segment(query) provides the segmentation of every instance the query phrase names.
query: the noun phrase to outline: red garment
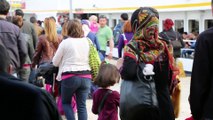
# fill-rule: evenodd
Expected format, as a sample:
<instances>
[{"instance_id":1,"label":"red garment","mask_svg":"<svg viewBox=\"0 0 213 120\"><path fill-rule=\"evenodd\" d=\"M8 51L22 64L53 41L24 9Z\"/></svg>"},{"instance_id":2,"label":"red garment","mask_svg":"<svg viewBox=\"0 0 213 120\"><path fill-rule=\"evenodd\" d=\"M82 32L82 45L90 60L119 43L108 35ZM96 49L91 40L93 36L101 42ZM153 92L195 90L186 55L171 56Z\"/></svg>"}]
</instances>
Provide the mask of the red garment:
<instances>
[{"instance_id":1,"label":"red garment","mask_svg":"<svg viewBox=\"0 0 213 120\"><path fill-rule=\"evenodd\" d=\"M98 117L98 120L118 120L118 109L120 97L120 94L116 91L112 91L112 93L110 93L107 97L105 101L105 103L102 110L101 111ZM107 91L109 90L107 89L99 89L95 91L93 95L93 102L92 111L94 114L98 114L98 108L102 100L102 99Z\"/></svg>"},{"instance_id":2,"label":"red garment","mask_svg":"<svg viewBox=\"0 0 213 120\"><path fill-rule=\"evenodd\" d=\"M164 30L168 31L169 30L171 29L174 24L174 22L170 19L166 19L163 24L164 28Z\"/></svg>"},{"instance_id":3,"label":"red garment","mask_svg":"<svg viewBox=\"0 0 213 120\"><path fill-rule=\"evenodd\" d=\"M186 120L194 120L193 116L190 117L185 119Z\"/></svg>"}]
</instances>

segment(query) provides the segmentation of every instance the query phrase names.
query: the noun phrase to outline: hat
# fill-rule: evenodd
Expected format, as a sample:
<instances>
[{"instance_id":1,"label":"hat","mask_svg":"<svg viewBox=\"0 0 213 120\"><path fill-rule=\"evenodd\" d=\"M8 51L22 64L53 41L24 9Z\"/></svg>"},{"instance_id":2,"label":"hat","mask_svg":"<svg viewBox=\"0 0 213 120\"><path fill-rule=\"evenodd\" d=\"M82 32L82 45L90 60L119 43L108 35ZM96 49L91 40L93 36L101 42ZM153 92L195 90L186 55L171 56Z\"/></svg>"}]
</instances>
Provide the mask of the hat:
<instances>
[{"instance_id":1,"label":"hat","mask_svg":"<svg viewBox=\"0 0 213 120\"><path fill-rule=\"evenodd\" d=\"M88 26L89 28L90 25L88 20L83 19L82 21L81 19L81 24L84 25L84 24Z\"/></svg>"},{"instance_id":2,"label":"hat","mask_svg":"<svg viewBox=\"0 0 213 120\"><path fill-rule=\"evenodd\" d=\"M164 30L168 31L169 30L171 29L174 24L174 21L173 23L172 19L167 18L164 22L163 24L164 26Z\"/></svg>"}]
</instances>

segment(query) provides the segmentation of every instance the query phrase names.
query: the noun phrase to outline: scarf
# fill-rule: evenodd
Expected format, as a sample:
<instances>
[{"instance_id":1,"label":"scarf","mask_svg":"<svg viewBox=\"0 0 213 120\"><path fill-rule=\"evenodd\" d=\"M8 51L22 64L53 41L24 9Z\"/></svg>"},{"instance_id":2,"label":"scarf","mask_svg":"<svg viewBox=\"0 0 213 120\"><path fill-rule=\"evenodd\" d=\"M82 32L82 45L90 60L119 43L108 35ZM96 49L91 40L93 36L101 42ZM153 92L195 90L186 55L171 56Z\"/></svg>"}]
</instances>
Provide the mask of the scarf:
<instances>
[{"instance_id":1,"label":"scarf","mask_svg":"<svg viewBox=\"0 0 213 120\"><path fill-rule=\"evenodd\" d=\"M167 45L166 42L163 41L159 39L158 34L159 33L158 28L159 21L158 17L158 13L155 9L148 7L141 7L132 14L131 23L134 34L132 40L127 44L130 44L139 50L141 59L145 63L150 63L152 64L159 59L160 56L164 54L167 56L168 56L169 64L170 68L174 71L176 71L174 78L179 73L177 67L176 69L175 64L173 56L173 50L171 45ZM134 59L137 59L137 54L132 49L127 46L124 49L124 57L127 56L128 56Z\"/></svg>"},{"instance_id":2,"label":"scarf","mask_svg":"<svg viewBox=\"0 0 213 120\"><path fill-rule=\"evenodd\" d=\"M140 51L140 55L142 59L143 62L148 63L153 63L165 50L165 46L163 42L164 41L159 40L158 37L158 26L159 22L157 14L152 11L155 9L146 8L148 7L142 7L138 12L137 17L132 16L131 22L133 29L134 33L133 38L129 43ZM125 48L124 57L125 55L130 56L135 56L135 52L128 47Z\"/></svg>"}]
</instances>

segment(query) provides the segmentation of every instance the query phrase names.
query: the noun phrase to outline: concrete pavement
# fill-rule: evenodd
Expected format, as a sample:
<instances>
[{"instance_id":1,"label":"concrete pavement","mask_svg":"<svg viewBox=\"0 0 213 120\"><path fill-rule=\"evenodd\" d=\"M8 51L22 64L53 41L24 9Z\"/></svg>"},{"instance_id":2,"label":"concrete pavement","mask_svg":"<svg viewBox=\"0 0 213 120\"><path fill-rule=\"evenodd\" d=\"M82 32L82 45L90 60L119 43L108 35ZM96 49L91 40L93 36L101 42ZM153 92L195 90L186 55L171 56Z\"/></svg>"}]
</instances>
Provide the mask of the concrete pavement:
<instances>
[{"instance_id":1,"label":"concrete pavement","mask_svg":"<svg viewBox=\"0 0 213 120\"><path fill-rule=\"evenodd\" d=\"M188 104L188 99L190 87L190 77L183 77L185 78L180 78L181 80L180 85L181 83L181 99L180 114L178 118L175 120L186 120L184 119L191 116L190 111L189 102ZM91 111L92 105L92 101L93 100L89 99L87 101L87 108L88 116L88 120L97 120L97 115L94 115ZM119 83L112 87L113 90L115 90L119 92L120 90L120 83L122 82ZM114 64L117 62L114 60L109 60L110 63ZM64 118L66 117L62 117ZM65 120L67 119L63 119Z\"/></svg>"},{"instance_id":2,"label":"concrete pavement","mask_svg":"<svg viewBox=\"0 0 213 120\"><path fill-rule=\"evenodd\" d=\"M187 78L181 78L181 101L180 114L178 118L175 120L186 120L184 119L191 116L190 111L189 102L188 104L188 99L190 84L190 77L185 77ZM92 104L92 100L87 100L87 106L88 116L88 120L97 120L97 115L95 115L91 112ZM112 87L113 90L115 90L119 91L120 89L120 83Z\"/></svg>"}]
</instances>

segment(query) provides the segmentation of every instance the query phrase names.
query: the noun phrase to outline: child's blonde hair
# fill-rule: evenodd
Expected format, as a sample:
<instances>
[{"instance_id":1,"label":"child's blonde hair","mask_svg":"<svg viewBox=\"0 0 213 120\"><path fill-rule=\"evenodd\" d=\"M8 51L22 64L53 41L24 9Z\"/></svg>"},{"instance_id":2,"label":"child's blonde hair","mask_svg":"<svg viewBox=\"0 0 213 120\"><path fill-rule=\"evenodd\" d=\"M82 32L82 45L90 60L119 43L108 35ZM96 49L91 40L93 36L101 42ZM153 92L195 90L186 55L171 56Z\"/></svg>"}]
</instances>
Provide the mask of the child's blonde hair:
<instances>
[{"instance_id":1,"label":"child's blonde hair","mask_svg":"<svg viewBox=\"0 0 213 120\"><path fill-rule=\"evenodd\" d=\"M97 76L94 80L94 83L100 87L105 88L111 86L115 85L114 84L119 82L120 78L120 74L116 66L112 64L108 63L107 64L104 60L104 63L103 61L100 67L99 72Z\"/></svg>"},{"instance_id":2,"label":"child's blonde hair","mask_svg":"<svg viewBox=\"0 0 213 120\"><path fill-rule=\"evenodd\" d=\"M89 17L89 21L91 22L92 21L96 21L96 23L98 19L97 16L93 15Z\"/></svg>"}]
</instances>

